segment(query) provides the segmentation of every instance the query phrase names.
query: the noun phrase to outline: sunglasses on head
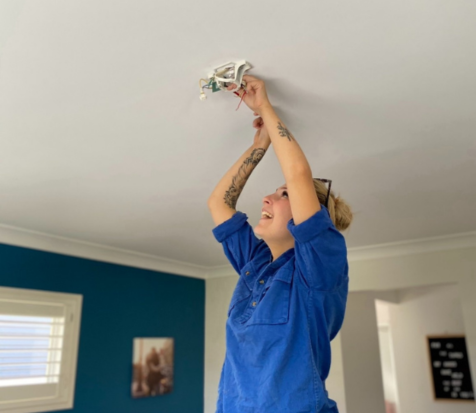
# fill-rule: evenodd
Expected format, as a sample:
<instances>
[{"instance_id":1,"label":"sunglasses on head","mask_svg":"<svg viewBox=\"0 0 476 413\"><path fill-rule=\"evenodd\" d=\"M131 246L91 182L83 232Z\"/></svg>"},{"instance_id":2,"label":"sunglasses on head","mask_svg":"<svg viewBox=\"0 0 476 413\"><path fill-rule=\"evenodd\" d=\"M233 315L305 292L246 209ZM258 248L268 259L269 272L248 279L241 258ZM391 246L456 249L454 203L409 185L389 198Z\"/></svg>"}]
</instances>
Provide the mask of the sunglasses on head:
<instances>
[{"instance_id":1,"label":"sunglasses on head","mask_svg":"<svg viewBox=\"0 0 476 413\"><path fill-rule=\"evenodd\" d=\"M326 208L328 208L328 202L330 194L331 187L332 181L332 180L318 178L314 178L312 179L317 180L324 183L328 183L328 190L325 203Z\"/></svg>"}]
</instances>

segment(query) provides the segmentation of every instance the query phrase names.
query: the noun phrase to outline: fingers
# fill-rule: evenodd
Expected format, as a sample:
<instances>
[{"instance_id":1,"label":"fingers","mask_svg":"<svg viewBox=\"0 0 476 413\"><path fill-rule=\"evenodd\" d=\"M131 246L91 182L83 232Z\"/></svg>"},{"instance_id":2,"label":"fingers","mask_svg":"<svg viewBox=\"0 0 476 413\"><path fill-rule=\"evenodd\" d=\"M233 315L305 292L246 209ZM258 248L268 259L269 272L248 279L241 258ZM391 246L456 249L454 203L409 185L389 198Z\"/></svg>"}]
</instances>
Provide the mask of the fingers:
<instances>
[{"instance_id":1,"label":"fingers","mask_svg":"<svg viewBox=\"0 0 476 413\"><path fill-rule=\"evenodd\" d=\"M233 84L234 85L229 85L227 88L227 90L231 91L234 90L236 91L232 92L236 95L241 97L244 91L243 87L238 90L235 90L237 87L237 85Z\"/></svg>"},{"instance_id":2,"label":"fingers","mask_svg":"<svg viewBox=\"0 0 476 413\"><path fill-rule=\"evenodd\" d=\"M253 76L249 75L244 75L242 79L246 82L246 92L249 93L253 92L253 89L257 89L256 88L260 83L264 83L263 81ZM237 84L232 84L227 87L227 90L231 91L232 90L239 89L241 90L237 90L241 95L241 91L245 90L242 88L238 88Z\"/></svg>"},{"instance_id":3,"label":"fingers","mask_svg":"<svg viewBox=\"0 0 476 413\"><path fill-rule=\"evenodd\" d=\"M253 127L257 129L260 129L263 125L263 121L261 117L254 119L253 123Z\"/></svg>"},{"instance_id":4,"label":"fingers","mask_svg":"<svg viewBox=\"0 0 476 413\"><path fill-rule=\"evenodd\" d=\"M246 86L248 91L250 91L257 88L261 85L264 85L264 82L262 80L250 75L244 75L242 79L246 82L247 85Z\"/></svg>"}]
</instances>

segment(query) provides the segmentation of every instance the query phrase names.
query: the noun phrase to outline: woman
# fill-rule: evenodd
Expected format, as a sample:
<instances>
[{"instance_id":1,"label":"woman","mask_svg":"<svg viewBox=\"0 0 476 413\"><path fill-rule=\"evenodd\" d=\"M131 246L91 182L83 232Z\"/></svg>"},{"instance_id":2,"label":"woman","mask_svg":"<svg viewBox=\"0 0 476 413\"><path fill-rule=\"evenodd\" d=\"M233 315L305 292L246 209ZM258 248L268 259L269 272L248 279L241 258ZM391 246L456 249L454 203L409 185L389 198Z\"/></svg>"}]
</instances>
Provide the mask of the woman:
<instances>
[{"instance_id":1,"label":"woman","mask_svg":"<svg viewBox=\"0 0 476 413\"><path fill-rule=\"evenodd\" d=\"M209 198L208 205L216 226L213 233L232 265L240 276L229 307L226 328L227 349L218 391L217 413L285 413L338 412L336 403L328 398L324 383L329 373L331 356L330 341L336 336L343 322L348 290L348 269L345 239L340 232L351 224L352 214L347 204L327 188L322 180L313 179L310 167L297 141L274 111L267 96L264 82L246 74L246 94L242 89L240 95L257 117L252 125L257 129L253 144L223 177ZM263 199L262 217L253 232L245 214L235 210L237 200L249 176L272 143L285 177L285 184Z\"/></svg>"}]
</instances>

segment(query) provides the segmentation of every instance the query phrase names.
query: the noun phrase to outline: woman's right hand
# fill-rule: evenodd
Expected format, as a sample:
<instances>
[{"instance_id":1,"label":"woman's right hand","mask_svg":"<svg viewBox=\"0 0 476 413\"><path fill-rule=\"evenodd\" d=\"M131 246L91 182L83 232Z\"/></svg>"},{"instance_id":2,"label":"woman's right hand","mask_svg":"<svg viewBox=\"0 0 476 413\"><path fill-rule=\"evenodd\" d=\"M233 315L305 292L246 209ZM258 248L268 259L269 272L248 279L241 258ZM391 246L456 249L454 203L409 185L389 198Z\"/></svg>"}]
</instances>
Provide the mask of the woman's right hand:
<instances>
[{"instance_id":1,"label":"woman's right hand","mask_svg":"<svg viewBox=\"0 0 476 413\"><path fill-rule=\"evenodd\" d=\"M266 107L271 106L267 94L264 81L253 76L249 75L244 75L242 79L246 82L246 91L242 88L237 88L236 84L229 85L227 89L230 90L238 89L237 92L242 99L245 103L252 111L261 115L261 111Z\"/></svg>"}]
</instances>

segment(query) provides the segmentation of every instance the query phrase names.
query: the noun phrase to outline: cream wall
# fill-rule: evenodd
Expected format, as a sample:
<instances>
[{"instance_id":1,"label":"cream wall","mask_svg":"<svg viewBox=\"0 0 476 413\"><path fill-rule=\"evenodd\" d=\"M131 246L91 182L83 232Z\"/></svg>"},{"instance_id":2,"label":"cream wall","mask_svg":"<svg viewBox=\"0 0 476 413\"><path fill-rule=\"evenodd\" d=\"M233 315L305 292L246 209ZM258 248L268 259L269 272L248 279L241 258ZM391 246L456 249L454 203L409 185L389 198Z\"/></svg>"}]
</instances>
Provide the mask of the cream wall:
<instances>
[{"instance_id":1,"label":"cream wall","mask_svg":"<svg viewBox=\"0 0 476 413\"><path fill-rule=\"evenodd\" d=\"M205 333L205 360L204 413L215 413L218 386L226 349L225 340L225 326L229 304L238 278L233 276L207 280L206 285L206 310Z\"/></svg>"},{"instance_id":2,"label":"cream wall","mask_svg":"<svg viewBox=\"0 0 476 413\"><path fill-rule=\"evenodd\" d=\"M449 283L457 283L461 303L468 348L472 360L476 360L476 323L471 321L476 319L476 248L472 247L452 250L439 251L354 261L350 260L350 291L381 291ZM205 358L205 413L214 413L219 379L225 352L225 325L228 306L238 275L225 277L208 279L206 283L206 335ZM346 405L344 396L347 388L346 374L353 374L346 371L342 359L342 342L333 343L333 362L327 388L330 397L337 401L340 407ZM476 362L472 362L472 376L476 378ZM365 413L375 413L369 410Z\"/></svg>"},{"instance_id":3,"label":"cream wall","mask_svg":"<svg viewBox=\"0 0 476 413\"><path fill-rule=\"evenodd\" d=\"M345 386L345 399L347 406L347 413L376 412L385 412L384 393L379 352L379 342L375 298L372 293L360 292L351 292L348 297L346 315L341 332L343 369ZM331 388L328 390L331 397L335 389Z\"/></svg>"},{"instance_id":4,"label":"cream wall","mask_svg":"<svg viewBox=\"0 0 476 413\"><path fill-rule=\"evenodd\" d=\"M330 374L326 382L326 387L330 398L336 402L340 413L348 413L346 404L345 391L346 391L344 377L344 369L342 349L342 344L341 333L339 333L331 343L332 365Z\"/></svg>"},{"instance_id":5,"label":"cream wall","mask_svg":"<svg viewBox=\"0 0 476 413\"><path fill-rule=\"evenodd\" d=\"M472 377L476 377L476 321L476 270L476 247L432 252L369 260L350 262L350 291L379 290L389 290L452 283L456 283L458 290L463 316L467 346L470 357Z\"/></svg>"},{"instance_id":6,"label":"cream wall","mask_svg":"<svg viewBox=\"0 0 476 413\"><path fill-rule=\"evenodd\" d=\"M392 335L397 385L399 397L399 413L410 413L414 412L425 413L470 413L475 411L475 403L469 403L445 401L435 401L433 397L432 382L429 363L426 336L431 335L454 335L465 334L460 295L456 284L446 285L418 287L398 291L398 304L389 304L389 323Z\"/></svg>"}]
</instances>

